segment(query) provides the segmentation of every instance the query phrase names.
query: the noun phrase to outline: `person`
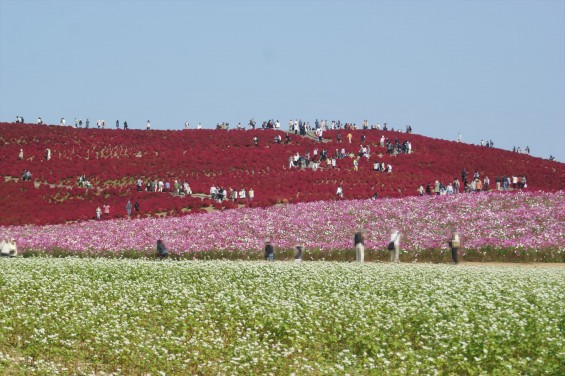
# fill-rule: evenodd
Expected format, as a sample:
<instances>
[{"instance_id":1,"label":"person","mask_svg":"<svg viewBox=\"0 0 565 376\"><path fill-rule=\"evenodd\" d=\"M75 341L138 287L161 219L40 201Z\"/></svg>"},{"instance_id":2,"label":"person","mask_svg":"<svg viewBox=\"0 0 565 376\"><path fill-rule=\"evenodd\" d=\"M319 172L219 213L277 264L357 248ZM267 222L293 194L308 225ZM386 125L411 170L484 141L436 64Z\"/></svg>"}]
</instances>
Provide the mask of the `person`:
<instances>
[{"instance_id":1,"label":"person","mask_svg":"<svg viewBox=\"0 0 565 376\"><path fill-rule=\"evenodd\" d=\"M20 149L19 153L18 160L23 160L24 156L23 149Z\"/></svg>"},{"instance_id":2,"label":"person","mask_svg":"<svg viewBox=\"0 0 565 376\"><path fill-rule=\"evenodd\" d=\"M116 129L119 129L120 128L119 124L119 120L116 120L116 124L115 122L116 126Z\"/></svg>"},{"instance_id":3,"label":"person","mask_svg":"<svg viewBox=\"0 0 565 376\"><path fill-rule=\"evenodd\" d=\"M449 242L449 246L451 250L451 254L453 263L456 265L458 264L458 249L460 246L460 238L458 233L456 229L455 231L453 231L451 235L451 239Z\"/></svg>"},{"instance_id":4,"label":"person","mask_svg":"<svg viewBox=\"0 0 565 376\"><path fill-rule=\"evenodd\" d=\"M425 193L425 188L424 190L423 184L421 184L418 189L418 192L420 196L423 196Z\"/></svg>"},{"instance_id":5,"label":"person","mask_svg":"<svg viewBox=\"0 0 565 376\"><path fill-rule=\"evenodd\" d=\"M250 188L248 192L248 195L250 203L253 202L254 194L254 192L253 188Z\"/></svg>"},{"instance_id":6,"label":"person","mask_svg":"<svg viewBox=\"0 0 565 376\"><path fill-rule=\"evenodd\" d=\"M158 239L157 242L157 255L160 259L164 259L167 258L168 254L168 250L165 245L161 239Z\"/></svg>"},{"instance_id":7,"label":"person","mask_svg":"<svg viewBox=\"0 0 565 376\"><path fill-rule=\"evenodd\" d=\"M100 207L97 207L95 211L96 215L96 219L99 220L100 220L101 216L101 214L102 212Z\"/></svg>"},{"instance_id":8,"label":"person","mask_svg":"<svg viewBox=\"0 0 565 376\"><path fill-rule=\"evenodd\" d=\"M51 158L51 150L48 148L47 147L45 154L45 158L46 160L50 160Z\"/></svg>"},{"instance_id":9,"label":"person","mask_svg":"<svg viewBox=\"0 0 565 376\"><path fill-rule=\"evenodd\" d=\"M269 239L266 239L265 242L264 252L266 260L271 262L274 261L274 249Z\"/></svg>"},{"instance_id":10,"label":"person","mask_svg":"<svg viewBox=\"0 0 565 376\"><path fill-rule=\"evenodd\" d=\"M8 237L6 235L3 240L0 244L0 253L2 257L9 257L10 255L10 242Z\"/></svg>"},{"instance_id":11,"label":"person","mask_svg":"<svg viewBox=\"0 0 565 376\"><path fill-rule=\"evenodd\" d=\"M151 125L149 120L147 120L146 126L146 130L150 130L151 129Z\"/></svg>"},{"instance_id":12,"label":"person","mask_svg":"<svg viewBox=\"0 0 565 376\"><path fill-rule=\"evenodd\" d=\"M16 241L13 237L9 245L9 257L16 257L17 255L17 246Z\"/></svg>"},{"instance_id":13,"label":"person","mask_svg":"<svg viewBox=\"0 0 565 376\"><path fill-rule=\"evenodd\" d=\"M361 227L354 235L354 241L356 253L356 261L362 263L364 262L364 242L365 238L364 235L364 231Z\"/></svg>"},{"instance_id":14,"label":"person","mask_svg":"<svg viewBox=\"0 0 565 376\"><path fill-rule=\"evenodd\" d=\"M130 200L128 200L126 206L127 215L130 216L131 216L131 213L132 205Z\"/></svg>"},{"instance_id":15,"label":"person","mask_svg":"<svg viewBox=\"0 0 565 376\"><path fill-rule=\"evenodd\" d=\"M295 246L296 253L295 254L295 263L299 263L302 262L303 255L304 251L304 246L300 243Z\"/></svg>"},{"instance_id":16,"label":"person","mask_svg":"<svg viewBox=\"0 0 565 376\"><path fill-rule=\"evenodd\" d=\"M389 252L390 250L391 262L398 263L399 263L399 250L400 234L398 230L394 230L391 235L390 240L388 247Z\"/></svg>"},{"instance_id":17,"label":"person","mask_svg":"<svg viewBox=\"0 0 565 376\"><path fill-rule=\"evenodd\" d=\"M103 208L105 217L109 217L110 207L108 204L104 204L106 205L103 205Z\"/></svg>"},{"instance_id":18,"label":"person","mask_svg":"<svg viewBox=\"0 0 565 376\"><path fill-rule=\"evenodd\" d=\"M30 171L24 168L22 176L22 181L30 181L32 175Z\"/></svg>"},{"instance_id":19,"label":"person","mask_svg":"<svg viewBox=\"0 0 565 376\"><path fill-rule=\"evenodd\" d=\"M337 189L336 194L338 198L343 198L343 189L341 185L339 185Z\"/></svg>"}]
</instances>

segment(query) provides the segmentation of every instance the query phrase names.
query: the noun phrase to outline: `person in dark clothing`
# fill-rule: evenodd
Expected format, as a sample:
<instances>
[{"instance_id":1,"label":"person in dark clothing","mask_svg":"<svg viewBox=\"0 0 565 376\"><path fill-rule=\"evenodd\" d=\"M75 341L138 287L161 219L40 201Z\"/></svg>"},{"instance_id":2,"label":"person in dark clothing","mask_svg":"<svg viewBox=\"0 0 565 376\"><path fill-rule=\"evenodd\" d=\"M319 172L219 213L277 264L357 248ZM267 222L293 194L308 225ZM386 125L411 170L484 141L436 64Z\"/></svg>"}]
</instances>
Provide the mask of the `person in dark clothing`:
<instances>
[{"instance_id":1,"label":"person in dark clothing","mask_svg":"<svg viewBox=\"0 0 565 376\"><path fill-rule=\"evenodd\" d=\"M265 249L264 247L265 259L268 261L274 261L274 249L270 241L270 240L267 239L265 242Z\"/></svg>"},{"instance_id":2,"label":"person in dark clothing","mask_svg":"<svg viewBox=\"0 0 565 376\"><path fill-rule=\"evenodd\" d=\"M299 263L300 262L302 261L304 250L304 246L301 244L297 244L295 247L296 252L295 255L295 262Z\"/></svg>"},{"instance_id":3,"label":"person in dark clothing","mask_svg":"<svg viewBox=\"0 0 565 376\"><path fill-rule=\"evenodd\" d=\"M161 259L167 258L168 254L168 250L165 245L161 239L160 238L157 242L157 256Z\"/></svg>"},{"instance_id":4,"label":"person in dark clothing","mask_svg":"<svg viewBox=\"0 0 565 376\"><path fill-rule=\"evenodd\" d=\"M134 209L137 215L138 214L139 214L140 207L138 201L136 201L134 205Z\"/></svg>"},{"instance_id":5,"label":"person in dark clothing","mask_svg":"<svg viewBox=\"0 0 565 376\"><path fill-rule=\"evenodd\" d=\"M362 263L364 262L364 242L365 238L364 233L364 231L361 227L354 235L354 243L356 251L356 261Z\"/></svg>"},{"instance_id":6,"label":"person in dark clothing","mask_svg":"<svg viewBox=\"0 0 565 376\"><path fill-rule=\"evenodd\" d=\"M451 250L452 260L455 265L459 264L458 263L458 250L460 246L460 239L459 235L457 231L453 231L452 234L451 238L449 242L449 246Z\"/></svg>"}]
</instances>

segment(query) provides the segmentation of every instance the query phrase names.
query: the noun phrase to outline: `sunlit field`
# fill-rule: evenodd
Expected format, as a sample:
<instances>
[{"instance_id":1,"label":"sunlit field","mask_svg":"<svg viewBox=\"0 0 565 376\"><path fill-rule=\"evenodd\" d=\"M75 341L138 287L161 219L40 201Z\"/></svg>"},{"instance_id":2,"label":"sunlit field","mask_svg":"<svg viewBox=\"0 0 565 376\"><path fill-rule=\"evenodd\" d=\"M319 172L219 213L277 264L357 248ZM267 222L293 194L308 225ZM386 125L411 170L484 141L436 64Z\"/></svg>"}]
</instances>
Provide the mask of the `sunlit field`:
<instances>
[{"instance_id":1,"label":"sunlit field","mask_svg":"<svg viewBox=\"0 0 565 376\"><path fill-rule=\"evenodd\" d=\"M0 374L152 374L239 374L243 375L286 374L306 375L337 374L500 374L562 374L565 369L565 269L559 267L545 268L410 264L393 265L316 262L293 263L289 262L201 261L170 261L55 258L0 259Z\"/></svg>"}]
</instances>

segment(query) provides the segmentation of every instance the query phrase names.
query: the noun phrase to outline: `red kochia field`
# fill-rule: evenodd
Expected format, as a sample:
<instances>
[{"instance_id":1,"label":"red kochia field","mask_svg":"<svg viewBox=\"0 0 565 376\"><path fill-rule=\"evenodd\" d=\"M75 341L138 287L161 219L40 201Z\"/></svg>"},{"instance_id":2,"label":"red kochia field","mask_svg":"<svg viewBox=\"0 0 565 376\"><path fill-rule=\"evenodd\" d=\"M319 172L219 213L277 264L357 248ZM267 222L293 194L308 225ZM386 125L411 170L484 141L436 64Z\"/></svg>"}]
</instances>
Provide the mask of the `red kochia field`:
<instances>
[{"instance_id":1,"label":"red kochia field","mask_svg":"<svg viewBox=\"0 0 565 376\"><path fill-rule=\"evenodd\" d=\"M240 206L264 207L280 203L293 203L336 199L335 192L338 185L343 184L345 199L365 199L378 192L379 197L399 197L416 195L417 186L438 180L447 183L459 176L464 166L471 177L474 171L490 178L492 189L495 185L495 178L501 176L527 176L528 190L558 191L565 188L565 165L513 152L429 138L424 136L399 132L370 130L341 131L343 143L336 143L336 131L324 132L325 142L319 143L309 138L292 135L289 144L275 144L274 137L279 133L285 139L285 132L270 130L198 130L166 131L77 129L69 127L0 123L0 174L5 178L0 180L0 204L3 214L0 219L0 225L43 224L93 219L96 207L107 203L111 206L110 218L124 217L126 200L139 201L141 216L180 215L203 212L204 208L229 209ZM240 190L254 188L255 201L214 203L205 197L176 197L167 193L137 192L135 182L139 177L144 180L187 181L195 194L208 194L212 185ZM324 166L317 171L289 168L289 157L298 152L301 156L318 148L320 153L325 148L330 156L343 148L349 153L358 154L362 134L371 150L371 159L361 159L358 171L353 171L353 158L338 159L336 169ZM412 154L389 156L379 142L382 135L391 140L412 142ZM389 162L394 167L391 174L372 171L373 162ZM79 175L85 175L93 185L92 189L78 188L76 183ZM32 172L32 181L17 180L25 169ZM53 153L50 161L43 159L47 148ZM345 136L351 131L354 141L349 145ZM17 160L20 149L24 152L24 160ZM259 146L253 144L253 136L259 137Z\"/></svg>"}]
</instances>

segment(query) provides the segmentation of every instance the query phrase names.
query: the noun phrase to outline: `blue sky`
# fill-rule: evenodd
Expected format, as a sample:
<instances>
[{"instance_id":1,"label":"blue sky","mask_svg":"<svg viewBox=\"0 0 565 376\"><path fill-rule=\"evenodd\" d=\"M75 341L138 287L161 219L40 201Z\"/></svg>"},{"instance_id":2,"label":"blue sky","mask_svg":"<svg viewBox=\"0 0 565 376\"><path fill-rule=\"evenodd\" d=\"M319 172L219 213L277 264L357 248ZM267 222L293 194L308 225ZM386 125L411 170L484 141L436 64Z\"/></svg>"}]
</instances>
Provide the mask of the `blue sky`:
<instances>
[{"instance_id":1,"label":"blue sky","mask_svg":"<svg viewBox=\"0 0 565 376\"><path fill-rule=\"evenodd\" d=\"M181 129L185 121L210 128L222 121L246 124L252 116L259 121L278 118L286 129L289 119L301 118L313 123L316 118L361 124L362 120L403 128L410 123L417 134L452 140L461 132L464 142L479 143L481 139L492 139L496 147L530 146L533 155L546 158L551 154L565 162L565 1L174 1L52 1L0 0L0 121L12 121L20 114L28 123L40 116L49 123L57 123L62 116L71 122L76 118L104 119L110 125L126 119L131 128L143 128L149 118L154 129Z\"/></svg>"}]
</instances>

